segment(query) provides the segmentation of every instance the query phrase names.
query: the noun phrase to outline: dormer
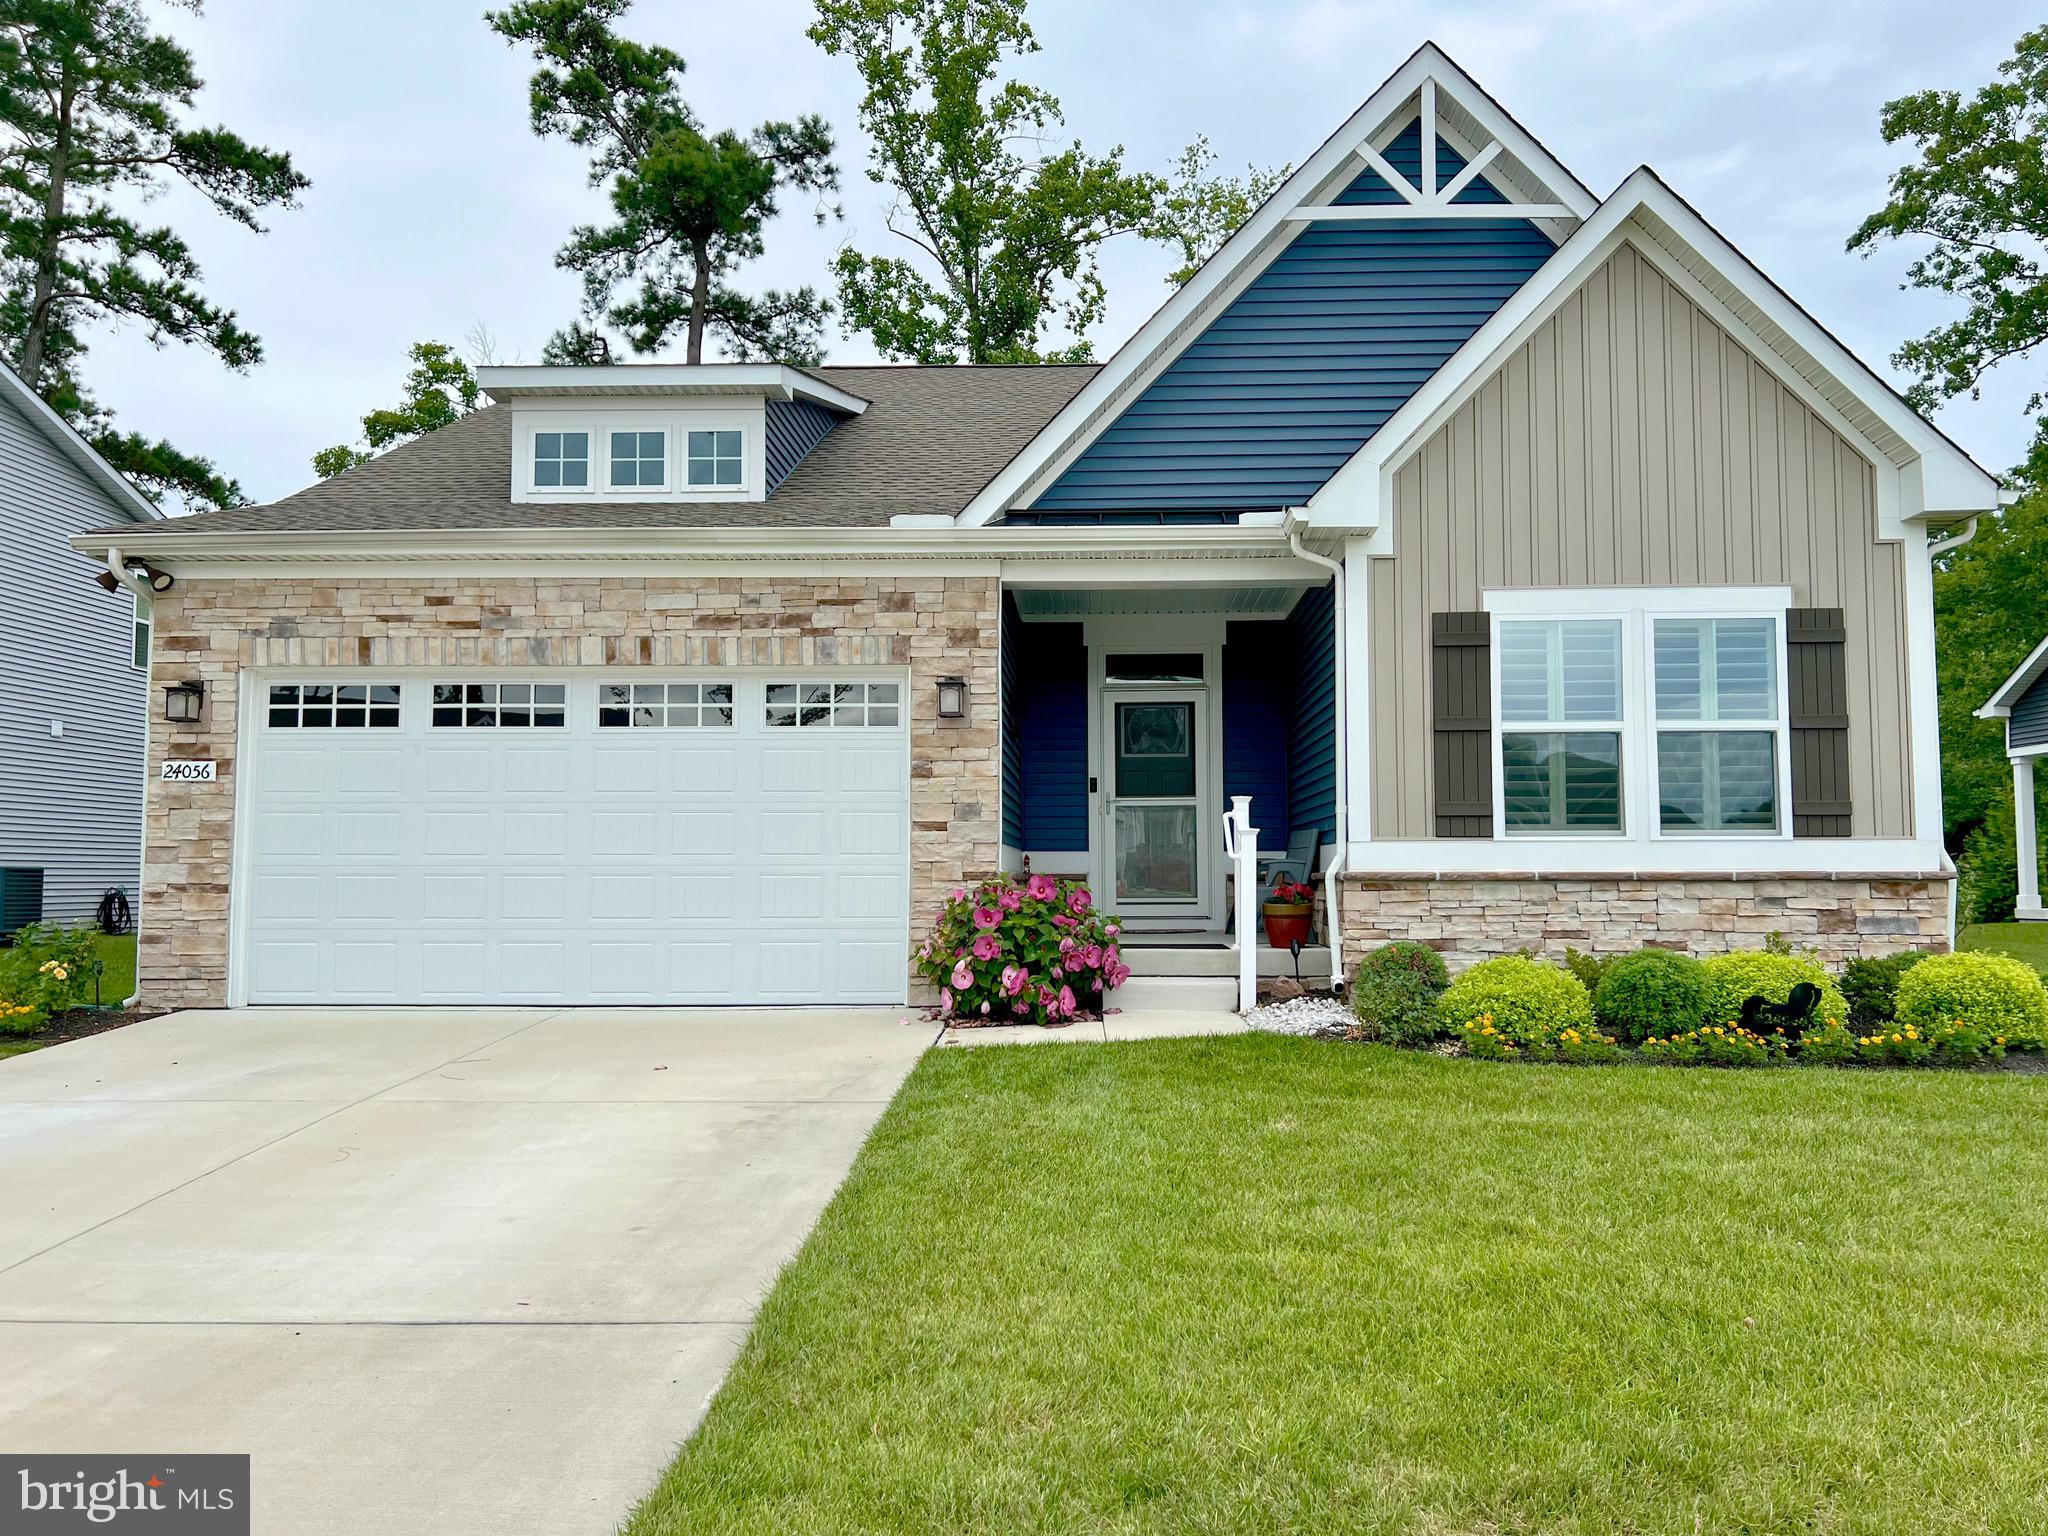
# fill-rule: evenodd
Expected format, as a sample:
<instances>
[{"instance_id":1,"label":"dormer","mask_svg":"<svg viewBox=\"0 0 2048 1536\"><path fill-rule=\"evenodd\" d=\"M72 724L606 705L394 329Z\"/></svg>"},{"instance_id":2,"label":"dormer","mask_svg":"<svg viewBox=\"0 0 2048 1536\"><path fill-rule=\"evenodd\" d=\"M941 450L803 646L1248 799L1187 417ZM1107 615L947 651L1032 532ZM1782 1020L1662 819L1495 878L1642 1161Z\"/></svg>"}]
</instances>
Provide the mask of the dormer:
<instances>
[{"instance_id":1,"label":"dormer","mask_svg":"<svg viewBox=\"0 0 2048 1536\"><path fill-rule=\"evenodd\" d=\"M476 370L483 393L512 412L511 499L516 502L729 502L765 500L813 447L841 421L863 413L868 402L794 367L777 364L651 365L580 366L493 366Z\"/></svg>"}]
</instances>

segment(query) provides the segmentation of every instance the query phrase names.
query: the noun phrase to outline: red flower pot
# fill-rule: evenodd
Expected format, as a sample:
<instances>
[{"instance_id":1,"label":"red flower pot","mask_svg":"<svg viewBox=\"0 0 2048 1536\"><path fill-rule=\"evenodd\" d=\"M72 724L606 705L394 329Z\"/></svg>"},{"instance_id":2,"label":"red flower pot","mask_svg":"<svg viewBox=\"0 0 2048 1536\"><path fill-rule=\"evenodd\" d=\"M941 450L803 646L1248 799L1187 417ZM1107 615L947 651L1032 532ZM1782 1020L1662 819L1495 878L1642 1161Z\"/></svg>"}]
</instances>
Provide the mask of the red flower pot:
<instances>
[{"instance_id":1,"label":"red flower pot","mask_svg":"<svg viewBox=\"0 0 2048 1536\"><path fill-rule=\"evenodd\" d=\"M1313 904L1303 904L1267 902L1262 905L1262 914L1268 943L1273 948L1285 950L1298 941L1305 946L1309 943L1313 918Z\"/></svg>"}]
</instances>

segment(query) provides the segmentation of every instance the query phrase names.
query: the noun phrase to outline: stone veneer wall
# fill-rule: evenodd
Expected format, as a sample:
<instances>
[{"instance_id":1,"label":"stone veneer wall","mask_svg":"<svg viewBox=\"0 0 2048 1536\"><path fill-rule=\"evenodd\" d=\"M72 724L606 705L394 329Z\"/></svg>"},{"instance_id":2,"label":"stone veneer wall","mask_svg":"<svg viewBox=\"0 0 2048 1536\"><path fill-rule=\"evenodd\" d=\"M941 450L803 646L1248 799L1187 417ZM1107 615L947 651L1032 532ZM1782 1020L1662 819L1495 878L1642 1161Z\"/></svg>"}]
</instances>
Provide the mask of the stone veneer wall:
<instances>
[{"instance_id":1,"label":"stone veneer wall","mask_svg":"<svg viewBox=\"0 0 2048 1536\"><path fill-rule=\"evenodd\" d=\"M535 577L485 574L450 580L279 578L182 580L156 599L139 977L143 1002L156 1007L219 1007L226 1001L238 673L249 667L583 667L906 666L910 669L912 932L928 923L947 889L996 870L1000 856L1000 784L997 743L999 584L993 576L891 574L833 577ZM192 678L206 685L201 721L173 726L162 719L163 687ZM156 779L163 758L212 759L220 765L216 783L166 785ZM942 722L936 718L936 681L955 673L970 683L969 718Z\"/></svg>"},{"instance_id":2,"label":"stone veneer wall","mask_svg":"<svg viewBox=\"0 0 2048 1536\"><path fill-rule=\"evenodd\" d=\"M1945 874L1838 878L1821 875L1759 875L1752 877L1597 875L1541 878L1489 874L1390 878L1340 877L1340 901L1347 958L1394 939L1420 940L1442 951L1452 970L1524 948L1560 959L1568 947L1599 956L1653 944L1701 955L1760 947L1773 931L1835 965L1859 955L1881 955L1907 948L1946 950L1950 880Z\"/></svg>"}]
</instances>

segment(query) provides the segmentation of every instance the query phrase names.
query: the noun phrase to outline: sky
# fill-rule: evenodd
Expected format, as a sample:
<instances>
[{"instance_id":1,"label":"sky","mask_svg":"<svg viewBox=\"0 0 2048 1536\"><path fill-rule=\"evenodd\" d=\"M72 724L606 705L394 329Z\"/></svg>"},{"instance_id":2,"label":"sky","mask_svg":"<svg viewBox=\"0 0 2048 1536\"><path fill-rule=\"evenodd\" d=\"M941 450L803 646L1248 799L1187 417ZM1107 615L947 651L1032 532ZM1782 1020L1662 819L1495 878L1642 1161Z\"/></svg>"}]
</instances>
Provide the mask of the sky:
<instances>
[{"instance_id":1,"label":"sky","mask_svg":"<svg viewBox=\"0 0 2048 1536\"><path fill-rule=\"evenodd\" d=\"M1995 0L1480 0L1030 0L1040 48L1016 73L1060 98L1071 134L1093 152L1121 143L1131 167L1165 171L1194 136L1206 134L1225 168L1300 162L1423 40L1433 38L1599 196L1647 163L1850 347L1884 373L1898 343L1956 315L1956 301L1899 287L1912 251L1896 245L1867 259L1844 252L1846 236L1884 202L1887 176L1906 157L1877 132L1883 102L1921 88L1977 89L2038 17L2038 6ZM548 334L574 316L578 285L552 261L570 226L602 213L576 148L532 137L525 100L531 60L486 29L483 0L209 0L202 16L160 7L157 22L192 48L205 86L195 116L290 154L312 183L299 208L275 213L260 237L215 216L192 194L173 189L150 207L186 235L205 271L204 290L264 339L265 361L238 375L197 349L153 349L137 330L95 336L84 378L122 424L213 458L256 501L274 500L310 482L313 452L355 437L364 411L396 403L411 342L489 335L498 362L535 362ZM621 30L685 55L687 99L713 129L821 112L840 137L844 219L817 228L805 198L787 199L764 256L740 280L758 286L830 285L827 264L840 246L909 252L883 225L889 191L868 179L856 72L806 39L810 0L638 0ZM2022 412L2037 373L2022 359L1940 413L1939 424L1993 470L2017 463L2031 434ZM1166 298L1167 250L1124 238L1104 252L1111 308L1092 340L1105 358ZM873 361L871 346L833 331L828 361Z\"/></svg>"}]
</instances>

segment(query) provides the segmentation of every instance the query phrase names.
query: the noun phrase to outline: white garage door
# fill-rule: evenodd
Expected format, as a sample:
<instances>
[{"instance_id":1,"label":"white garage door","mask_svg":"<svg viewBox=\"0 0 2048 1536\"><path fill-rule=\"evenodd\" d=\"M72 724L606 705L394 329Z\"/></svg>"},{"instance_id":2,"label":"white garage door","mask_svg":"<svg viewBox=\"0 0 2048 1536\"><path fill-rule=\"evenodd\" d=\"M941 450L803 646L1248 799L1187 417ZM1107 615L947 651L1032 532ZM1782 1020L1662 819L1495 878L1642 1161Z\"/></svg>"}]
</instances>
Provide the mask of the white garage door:
<instances>
[{"instance_id":1,"label":"white garage door","mask_svg":"<svg viewBox=\"0 0 2048 1536\"><path fill-rule=\"evenodd\" d=\"M258 1003L898 1003L907 993L908 756L903 677L727 673L550 676L497 673L262 675L243 734L245 848L234 887L246 999Z\"/></svg>"}]
</instances>

